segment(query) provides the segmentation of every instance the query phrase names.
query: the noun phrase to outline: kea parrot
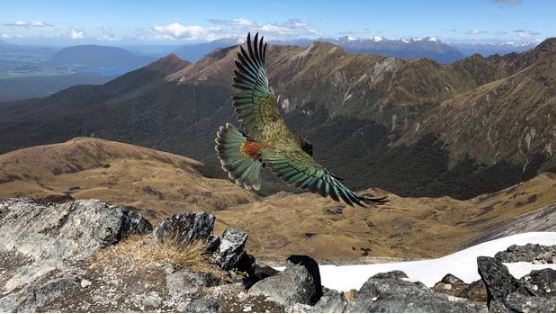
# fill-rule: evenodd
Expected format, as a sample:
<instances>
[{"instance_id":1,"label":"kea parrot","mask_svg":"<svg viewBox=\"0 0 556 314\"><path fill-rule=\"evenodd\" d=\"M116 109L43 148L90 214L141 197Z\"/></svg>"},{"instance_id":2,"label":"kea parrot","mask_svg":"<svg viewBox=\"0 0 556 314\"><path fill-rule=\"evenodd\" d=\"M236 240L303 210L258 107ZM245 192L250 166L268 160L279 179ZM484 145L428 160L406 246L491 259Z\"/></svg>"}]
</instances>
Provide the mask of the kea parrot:
<instances>
[{"instance_id":1,"label":"kea parrot","mask_svg":"<svg viewBox=\"0 0 556 314\"><path fill-rule=\"evenodd\" d=\"M250 34L247 35L246 48L240 45L233 73L233 87L238 90L232 95L232 103L241 127L242 131L229 123L219 127L215 141L217 154L223 169L227 172L230 179L247 189L260 190L262 168L267 166L281 179L302 189L317 193L324 197L329 196L336 201L341 199L351 206L355 204L365 207L365 204L384 201L385 197L379 197L359 195L345 185L339 177L335 176L312 158L312 145L303 138L292 133L280 115L278 99L270 85L265 68L265 56L268 45L258 38L258 32L252 41Z\"/></svg>"}]
</instances>

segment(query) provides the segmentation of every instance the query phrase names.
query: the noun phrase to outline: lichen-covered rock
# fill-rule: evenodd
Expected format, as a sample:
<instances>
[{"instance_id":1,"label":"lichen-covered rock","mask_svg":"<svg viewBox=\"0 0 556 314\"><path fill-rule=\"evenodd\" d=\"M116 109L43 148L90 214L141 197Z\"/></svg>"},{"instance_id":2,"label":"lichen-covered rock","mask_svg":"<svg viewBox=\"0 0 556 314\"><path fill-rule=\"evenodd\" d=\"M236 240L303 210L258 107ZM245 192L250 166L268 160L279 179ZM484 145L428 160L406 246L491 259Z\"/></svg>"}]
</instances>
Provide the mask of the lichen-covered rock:
<instances>
[{"instance_id":1,"label":"lichen-covered rock","mask_svg":"<svg viewBox=\"0 0 556 314\"><path fill-rule=\"evenodd\" d=\"M479 279L479 280L473 282L465 289L464 293L464 297L472 301L477 302L486 303L488 300L486 287L483 281Z\"/></svg>"},{"instance_id":2,"label":"lichen-covered rock","mask_svg":"<svg viewBox=\"0 0 556 314\"><path fill-rule=\"evenodd\" d=\"M1 298L0 299L0 312L31 312L40 311L41 307L52 304L56 302L67 294L78 289L79 285L76 277L72 276L67 276L62 278L57 278L47 279L40 282L35 286L27 286L14 293L11 293Z\"/></svg>"},{"instance_id":3,"label":"lichen-covered rock","mask_svg":"<svg viewBox=\"0 0 556 314\"><path fill-rule=\"evenodd\" d=\"M507 297L518 289L520 285L518 281L510 274L508 268L496 259L491 257L481 256L477 258L478 267L478 271L482 279L486 286L487 292L489 310L495 312L507 312L508 310L506 302Z\"/></svg>"},{"instance_id":4,"label":"lichen-covered rock","mask_svg":"<svg viewBox=\"0 0 556 314\"><path fill-rule=\"evenodd\" d=\"M325 288L321 297L311 310L311 312L320 313L339 313L343 312L347 304L346 300L344 300L341 293L335 290Z\"/></svg>"},{"instance_id":5,"label":"lichen-covered rock","mask_svg":"<svg viewBox=\"0 0 556 314\"><path fill-rule=\"evenodd\" d=\"M193 299L186 307L184 312L195 313L214 313L219 312L220 308L220 304L219 304L217 299L210 296L206 296L198 299Z\"/></svg>"},{"instance_id":6,"label":"lichen-covered rock","mask_svg":"<svg viewBox=\"0 0 556 314\"><path fill-rule=\"evenodd\" d=\"M485 303L487 302L487 295L486 288L482 280L478 280L468 284L462 280L455 276L451 274L446 274L439 282L434 285L433 290L437 292L443 293L460 298L464 298L471 301Z\"/></svg>"},{"instance_id":7,"label":"lichen-covered rock","mask_svg":"<svg viewBox=\"0 0 556 314\"><path fill-rule=\"evenodd\" d=\"M86 258L95 252L107 246L118 242L127 234L132 234L149 232L153 229L149 222L131 208L124 206L112 206L97 200L80 200L51 205L43 205L29 199L8 199L0 202L0 250L16 252L33 260L12 271L12 275L5 285L5 292L9 292L31 282L55 269L60 268L66 260L74 261Z\"/></svg>"},{"instance_id":8,"label":"lichen-covered rock","mask_svg":"<svg viewBox=\"0 0 556 314\"><path fill-rule=\"evenodd\" d=\"M317 293L313 277L304 266L293 264L289 264L284 271L275 275L262 280L254 284L249 290L249 295L263 295L268 297L272 300L281 304L288 306L298 303L312 305L311 301Z\"/></svg>"},{"instance_id":9,"label":"lichen-covered rock","mask_svg":"<svg viewBox=\"0 0 556 314\"><path fill-rule=\"evenodd\" d=\"M306 268L313 278L313 280L316 292L311 300L311 304L315 304L320 298L323 294L323 291L321 282L320 271L319 266L316 260L308 256L304 255L292 255L287 258L288 264L293 264L300 265Z\"/></svg>"},{"instance_id":10,"label":"lichen-covered rock","mask_svg":"<svg viewBox=\"0 0 556 314\"><path fill-rule=\"evenodd\" d=\"M189 269L177 269L173 267L167 267L166 272L166 285L170 295L177 302L183 301L184 298L197 292L202 288L215 286L219 284L219 280L213 274L204 272L196 272Z\"/></svg>"},{"instance_id":11,"label":"lichen-covered rock","mask_svg":"<svg viewBox=\"0 0 556 314\"><path fill-rule=\"evenodd\" d=\"M378 274L368 279L353 300L347 304L345 312L486 312L486 306L463 299L436 292L428 288L419 282L412 282L407 280L402 272L392 272L388 273Z\"/></svg>"},{"instance_id":12,"label":"lichen-covered rock","mask_svg":"<svg viewBox=\"0 0 556 314\"><path fill-rule=\"evenodd\" d=\"M556 298L546 298L534 296L525 296L519 293L514 292L509 295L506 300L506 304L511 312L536 313L556 313Z\"/></svg>"},{"instance_id":13,"label":"lichen-covered rock","mask_svg":"<svg viewBox=\"0 0 556 314\"><path fill-rule=\"evenodd\" d=\"M460 297L465 297L465 290L470 286L462 280L455 276L451 274L447 274L442 278L440 282L436 283L434 286L434 291L445 293L453 296Z\"/></svg>"},{"instance_id":14,"label":"lichen-covered rock","mask_svg":"<svg viewBox=\"0 0 556 314\"><path fill-rule=\"evenodd\" d=\"M221 238L219 236L212 234L207 238L205 242L206 242L205 249L207 253L213 253L217 251L221 242Z\"/></svg>"},{"instance_id":15,"label":"lichen-covered rock","mask_svg":"<svg viewBox=\"0 0 556 314\"><path fill-rule=\"evenodd\" d=\"M548 246L536 244L528 244L524 245L513 245L509 247L504 251L498 252L494 257L501 262L505 263L522 262L529 262L545 264L550 263L556 263L556 245Z\"/></svg>"},{"instance_id":16,"label":"lichen-covered rock","mask_svg":"<svg viewBox=\"0 0 556 314\"><path fill-rule=\"evenodd\" d=\"M519 280L522 286L526 288L531 293L536 296L545 297L545 298L556 297L556 270L548 268L540 270L534 270L529 274L524 276Z\"/></svg>"},{"instance_id":17,"label":"lichen-covered rock","mask_svg":"<svg viewBox=\"0 0 556 314\"><path fill-rule=\"evenodd\" d=\"M206 240L211 234L213 229L215 218L213 215L206 212L196 212L192 213L188 212L179 212L165 219L154 231L154 237L159 241L165 241L167 240L174 241L183 245L192 243L199 240Z\"/></svg>"},{"instance_id":18,"label":"lichen-covered rock","mask_svg":"<svg viewBox=\"0 0 556 314\"><path fill-rule=\"evenodd\" d=\"M229 228L231 229L226 229L221 238L218 248L214 253L213 256L216 263L219 264L222 269L227 270L231 269L237 266L240 262L244 254L244 250L246 242L248 237L248 233L243 230L235 228Z\"/></svg>"}]
</instances>

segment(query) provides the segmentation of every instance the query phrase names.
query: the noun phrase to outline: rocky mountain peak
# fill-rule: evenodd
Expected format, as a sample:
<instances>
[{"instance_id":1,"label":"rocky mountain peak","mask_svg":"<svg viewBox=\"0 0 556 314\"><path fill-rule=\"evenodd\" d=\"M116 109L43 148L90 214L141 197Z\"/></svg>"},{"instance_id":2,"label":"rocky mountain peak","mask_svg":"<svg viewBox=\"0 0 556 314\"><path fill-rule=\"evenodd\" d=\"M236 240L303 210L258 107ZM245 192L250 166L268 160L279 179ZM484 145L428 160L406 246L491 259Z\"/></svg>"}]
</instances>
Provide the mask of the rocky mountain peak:
<instances>
[{"instance_id":1,"label":"rocky mountain peak","mask_svg":"<svg viewBox=\"0 0 556 314\"><path fill-rule=\"evenodd\" d=\"M180 59L176 54L172 53L150 64L145 68L166 74L170 74L178 71L184 68L191 63L187 61Z\"/></svg>"},{"instance_id":2,"label":"rocky mountain peak","mask_svg":"<svg viewBox=\"0 0 556 314\"><path fill-rule=\"evenodd\" d=\"M314 42L311 46L314 54L315 53L328 53L337 52L345 54L346 53L345 49L335 44L328 42L320 41L316 41L318 42Z\"/></svg>"},{"instance_id":3,"label":"rocky mountain peak","mask_svg":"<svg viewBox=\"0 0 556 314\"><path fill-rule=\"evenodd\" d=\"M554 38L549 38L540 43L534 50L535 52L540 53L546 54L547 53L552 53L556 52L556 37L552 37Z\"/></svg>"}]
</instances>

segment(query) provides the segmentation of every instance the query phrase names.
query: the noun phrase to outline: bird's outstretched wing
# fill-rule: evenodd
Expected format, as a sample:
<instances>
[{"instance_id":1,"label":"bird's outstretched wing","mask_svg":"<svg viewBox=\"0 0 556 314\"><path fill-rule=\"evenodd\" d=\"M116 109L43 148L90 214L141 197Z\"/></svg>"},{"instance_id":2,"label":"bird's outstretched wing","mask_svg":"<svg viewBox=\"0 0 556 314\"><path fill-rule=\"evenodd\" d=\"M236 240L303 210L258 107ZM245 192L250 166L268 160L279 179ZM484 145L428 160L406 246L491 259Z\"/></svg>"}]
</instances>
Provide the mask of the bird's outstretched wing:
<instances>
[{"instance_id":1,"label":"bird's outstretched wing","mask_svg":"<svg viewBox=\"0 0 556 314\"><path fill-rule=\"evenodd\" d=\"M292 184L301 189L307 189L314 193L318 193L324 197L329 196L337 202L340 198L350 205L356 204L365 207L365 204L373 202L382 202L387 197L370 197L358 195L348 187L342 183L340 178L334 176L300 148L296 147L291 148L273 149L269 148L262 150L262 158L264 163L270 166L273 172L279 177L285 181Z\"/></svg>"},{"instance_id":2,"label":"bird's outstretched wing","mask_svg":"<svg viewBox=\"0 0 556 314\"><path fill-rule=\"evenodd\" d=\"M267 44L263 42L263 37L259 39L257 33L252 42L250 34L247 36L247 52L242 45L236 59L233 79L234 81L233 86L240 90L232 95L234 109L241 125L247 136L255 139L259 137L265 124L276 121L280 118L277 100L269 84L267 75L264 67Z\"/></svg>"}]
</instances>

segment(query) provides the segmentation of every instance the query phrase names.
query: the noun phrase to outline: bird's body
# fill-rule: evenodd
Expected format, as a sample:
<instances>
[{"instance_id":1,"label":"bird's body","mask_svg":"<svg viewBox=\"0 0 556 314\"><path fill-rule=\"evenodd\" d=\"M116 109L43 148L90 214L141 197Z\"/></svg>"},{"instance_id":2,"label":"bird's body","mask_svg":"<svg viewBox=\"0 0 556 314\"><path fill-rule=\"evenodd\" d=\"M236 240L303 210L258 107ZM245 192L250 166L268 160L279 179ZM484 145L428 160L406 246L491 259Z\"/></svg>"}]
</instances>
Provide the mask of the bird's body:
<instances>
[{"instance_id":1,"label":"bird's body","mask_svg":"<svg viewBox=\"0 0 556 314\"><path fill-rule=\"evenodd\" d=\"M229 123L219 128L216 140L216 149L223 168L232 180L248 189L260 189L262 167L268 165L277 176L299 188L306 189L324 196L329 196L338 202L340 198L350 205L357 204L362 206L366 203L382 201L384 198L367 197L358 195L342 183L340 179L332 174L312 158L312 147L307 141L291 132L280 114L278 100L269 84L264 66L266 47L262 38L258 41L258 33L252 42L249 34L247 38L247 52L241 45L234 73L234 85L239 91L233 94L233 105L244 132L240 131Z\"/></svg>"}]
</instances>

